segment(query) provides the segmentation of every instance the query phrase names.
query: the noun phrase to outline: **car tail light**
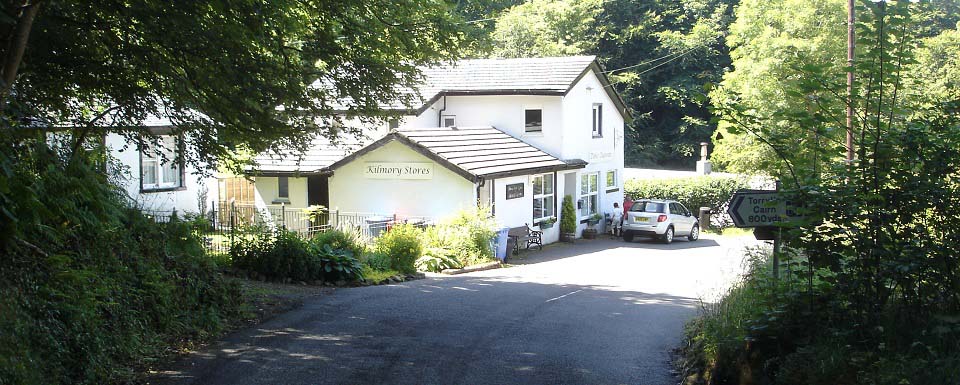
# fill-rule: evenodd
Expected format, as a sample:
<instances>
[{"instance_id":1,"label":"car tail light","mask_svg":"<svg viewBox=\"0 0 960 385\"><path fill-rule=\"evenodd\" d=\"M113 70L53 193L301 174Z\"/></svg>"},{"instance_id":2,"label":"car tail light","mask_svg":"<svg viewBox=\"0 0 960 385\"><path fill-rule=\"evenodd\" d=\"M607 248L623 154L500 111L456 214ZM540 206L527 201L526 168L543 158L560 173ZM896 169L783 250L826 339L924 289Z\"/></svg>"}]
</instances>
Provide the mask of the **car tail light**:
<instances>
[{"instance_id":1,"label":"car tail light","mask_svg":"<svg viewBox=\"0 0 960 385\"><path fill-rule=\"evenodd\" d=\"M658 222L663 222L667 221L667 215L659 215L657 221Z\"/></svg>"}]
</instances>

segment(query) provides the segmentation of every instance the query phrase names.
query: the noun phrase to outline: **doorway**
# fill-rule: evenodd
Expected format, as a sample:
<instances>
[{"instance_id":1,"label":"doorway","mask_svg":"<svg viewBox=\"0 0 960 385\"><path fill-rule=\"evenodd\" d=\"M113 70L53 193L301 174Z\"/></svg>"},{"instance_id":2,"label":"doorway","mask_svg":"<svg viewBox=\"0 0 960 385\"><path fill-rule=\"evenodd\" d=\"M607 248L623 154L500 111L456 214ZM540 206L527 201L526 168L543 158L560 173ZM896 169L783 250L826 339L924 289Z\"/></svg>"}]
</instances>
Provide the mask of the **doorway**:
<instances>
[{"instance_id":1,"label":"doorway","mask_svg":"<svg viewBox=\"0 0 960 385\"><path fill-rule=\"evenodd\" d=\"M307 176L307 185L308 205L313 206L318 205L329 208L329 191L328 176Z\"/></svg>"}]
</instances>

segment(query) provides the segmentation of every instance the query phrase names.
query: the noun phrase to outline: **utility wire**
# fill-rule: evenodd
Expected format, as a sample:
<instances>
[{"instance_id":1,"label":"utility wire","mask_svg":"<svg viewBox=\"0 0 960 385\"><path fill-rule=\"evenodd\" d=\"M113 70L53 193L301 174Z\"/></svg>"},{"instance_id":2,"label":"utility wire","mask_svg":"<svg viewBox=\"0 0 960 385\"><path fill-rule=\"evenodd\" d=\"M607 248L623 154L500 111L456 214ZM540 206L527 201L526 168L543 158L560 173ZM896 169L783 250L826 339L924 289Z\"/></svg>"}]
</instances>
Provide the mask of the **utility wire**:
<instances>
[{"instance_id":1,"label":"utility wire","mask_svg":"<svg viewBox=\"0 0 960 385\"><path fill-rule=\"evenodd\" d=\"M675 56L669 60L665 62L651 68L651 69L656 68L664 64L674 60L685 55L694 50L702 46L694 46L682 52L678 53L673 53L657 58L636 64L612 70L605 71L602 73L608 74L621 71L638 67L646 65Z\"/></svg>"}]
</instances>

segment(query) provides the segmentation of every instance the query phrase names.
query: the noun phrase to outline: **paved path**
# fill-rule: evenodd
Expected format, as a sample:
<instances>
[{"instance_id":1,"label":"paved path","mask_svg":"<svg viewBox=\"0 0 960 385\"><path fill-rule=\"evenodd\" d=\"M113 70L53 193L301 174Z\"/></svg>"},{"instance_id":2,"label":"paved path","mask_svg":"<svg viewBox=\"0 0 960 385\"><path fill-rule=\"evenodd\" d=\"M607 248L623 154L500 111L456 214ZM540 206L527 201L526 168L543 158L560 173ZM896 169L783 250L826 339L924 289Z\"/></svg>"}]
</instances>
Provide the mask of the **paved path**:
<instances>
[{"instance_id":1,"label":"paved path","mask_svg":"<svg viewBox=\"0 0 960 385\"><path fill-rule=\"evenodd\" d=\"M676 384L671 374L669 351L681 342L683 323L696 314L700 297L712 295L740 271L741 247L751 241L741 238L716 238L662 245L642 240L628 244L618 240L594 240L571 245L555 245L514 260L519 266L450 277L429 278L397 285L344 289L304 304L302 308L282 315L255 328L231 335L218 345L178 363L174 370L150 383L193 384L662 384Z\"/></svg>"}]
</instances>

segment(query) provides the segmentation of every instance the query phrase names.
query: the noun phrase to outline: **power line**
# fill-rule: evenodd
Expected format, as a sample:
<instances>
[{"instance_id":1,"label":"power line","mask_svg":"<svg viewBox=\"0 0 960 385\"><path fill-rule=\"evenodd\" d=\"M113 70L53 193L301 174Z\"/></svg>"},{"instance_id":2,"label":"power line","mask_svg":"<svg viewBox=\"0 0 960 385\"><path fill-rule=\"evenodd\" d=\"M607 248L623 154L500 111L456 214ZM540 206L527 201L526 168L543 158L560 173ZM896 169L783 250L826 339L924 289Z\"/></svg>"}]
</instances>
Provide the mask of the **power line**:
<instances>
[{"instance_id":1,"label":"power line","mask_svg":"<svg viewBox=\"0 0 960 385\"><path fill-rule=\"evenodd\" d=\"M642 66L666 59L672 56L677 55L666 62L651 68L656 68L663 64L667 63L685 55L695 49L700 48L700 46L694 46L682 52L678 53L673 53L657 58L636 64L612 70L605 71L602 73L608 74Z\"/></svg>"}]
</instances>

